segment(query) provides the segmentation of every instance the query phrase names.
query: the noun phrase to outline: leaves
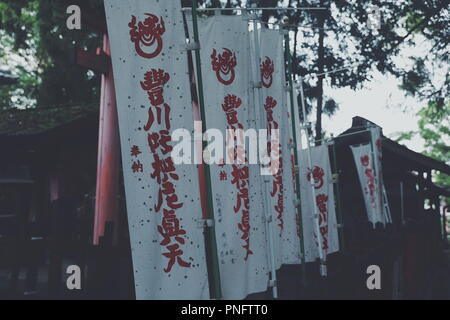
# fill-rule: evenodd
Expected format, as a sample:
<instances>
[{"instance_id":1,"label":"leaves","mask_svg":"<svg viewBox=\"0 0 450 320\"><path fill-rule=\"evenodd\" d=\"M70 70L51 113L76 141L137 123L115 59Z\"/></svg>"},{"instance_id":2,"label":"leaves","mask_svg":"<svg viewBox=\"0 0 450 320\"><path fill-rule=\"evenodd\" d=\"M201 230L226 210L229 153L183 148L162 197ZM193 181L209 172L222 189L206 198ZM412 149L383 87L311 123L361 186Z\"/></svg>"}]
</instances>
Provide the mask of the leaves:
<instances>
[{"instance_id":1,"label":"leaves","mask_svg":"<svg viewBox=\"0 0 450 320\"><path fill-rule=\"evenodd\" d=\"M430 102L428 106L419 112L419 130L420 136L426 141L425 150L425 154L437 160L446 162L448 165L450 162L450 101L447 101L443 107L439 107L436 103ZM450 177L442 174L437 174L437 183L446 187L450 187Z\"/></svg>"},{"instance_id":2,"label":"leaves","mask_svg":"<svg viewBox=\"0 0 450 320\"><path fill-rule=\"evenodd\" d=\"M433 123L448 117L448 106L446 102L450 81L449 73L443 81L438 84L432 82L437 70L448 70L449 21L448 0L413 1L347 0L334 1L322 0L322 5L330 10L274 11L265 11L262 20L279 21L286 15L290 24L299 28L293 28L292 36L297 35L293 67L294 74L304 77L307 113L312 112L319 97L325 101L323 111L326 115L333 115L340 107L331 98L322 96L315 73L321 70L328 73L324 80L333 88L348 87L354 89L361 88L363 84L371 78L371 73L375 68L384 73L391 73L402 79L402 88L407 93L430 103L421 114L422 133L433 145L441 146L443 136L448 135L448 126L433 127ZM84 27L81 31L69 31L65 26L67 2L59 0L1 0L0 5L0 63L8 66L19 79L18 85L0 87L0 108L46 106L97 101L99 93L99 76L89 76L88 71L68 63L69 52L75 45L92 51L101 45L101 36ZM398 65L395 60L403 44L414 40L419 34L431 42L431 52L425 56L411 56L412 67L404 68ZM367 27L368 9L375 4L381 8L382 22L380 30L372 30ZM270 7L285 6L285 2L274 0L247 0L246 6ZM198 3L214 7L243 5L241 1L202 0ZM289 0L288 5L294 7L313 7L318 5L318 0ZM90 10L94 13L103 13L103 0L89 0ZM318 60L318 39L321 32L324 36L323 60ZM191 0L182 0L183 6L191 6ZM323 28L319 28L321 19L325 19ZM15 57L16 62L11 62L11 57Z\"/></svg>"},{"instance_id":3,"label":"leaves","mask_svg":"<svg viewBox=\"0 0 450 320\"><path fill-rule=\"evenodd\" d=\"M26 108L39 106L44 107L98 101L100 86L99 77L89 75L87 70L70 64L69 55L75 46L95 51L101 44L102 36L86 28L79 30L71 31L66 28L67 10L68 3L59 0L31 1L4 0L0 5L0 34L1 38L0 51L0 61L4 60L14 74L19 77L19 83L14 86L0 87L0 108L9 108L13 107ZM91 0L89 10L100 15L103 11L102 1L98 0ZM11 59L18 60L12 63Z\"/></svg>"}]
</instances>

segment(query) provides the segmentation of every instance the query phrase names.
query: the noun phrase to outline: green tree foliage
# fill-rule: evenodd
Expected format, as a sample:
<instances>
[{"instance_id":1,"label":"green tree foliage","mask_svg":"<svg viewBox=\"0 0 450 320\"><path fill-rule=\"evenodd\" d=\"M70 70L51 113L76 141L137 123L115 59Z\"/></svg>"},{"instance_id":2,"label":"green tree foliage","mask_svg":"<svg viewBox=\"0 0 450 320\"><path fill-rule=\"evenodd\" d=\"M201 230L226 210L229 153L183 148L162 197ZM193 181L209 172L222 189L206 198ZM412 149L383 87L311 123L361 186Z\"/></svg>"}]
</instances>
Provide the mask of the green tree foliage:
<instances>
[{"instance_id":1,"label":"green tree foliage","mask_svg":"<svg viewBox=\"0 0 450 320\"><path fill-rule=\"evenodd\" d=\"M320 0L289 1L292 6L309 7L317 5L331 9L327 11L302 11L298 13L292 13L288 20L295 25L307 25L313 28L299 28L301 38L307 40L300 47L302 53L298 58L298 68L296 73L303 76L313 73L331 72L335 70L341 71L308 81L312 91L308 96L311 102L316 101L316 139L321 138L321 116L323 105L323 81L327 81L330 86L335 88L348 87L354 89L360 88L364 82L368 81L375 70L385 73L391 73L398 77L403 77L411 70L404 70L399 64L397 59L403 47L407 45L415 45L413 35L417 33L424 33L429 40L440 44L432 47L437 52L446 52L444 43L448 43L448 1L443 0L421 1L395 1L391 2L374 0L342 0L338 1ZM367 26L368 13L376 5L380 10L381 20L380 29L372 29ZM435 30L447 29L447 33ZM415 20L411 17L421 17ZM308 44L308 38L313 40Z\"/></svg>"},{"instance_id":2,"label":"green tree foliage","mask_svg":"<svg viewBox=\"0 0 450 320\"><path fill-rule=\"evenodd\" d=\"M450 101L446 101L442 106L433 101L430 101L427 106L418 112L419 122L418 120L419 130L400 133L396 140L397 142L409 141L418 136L424 141L424 154L439 161L445 162L450 166ZM450 177L444 174L437 173L435 181L438 184L445 187L450 188Z\"/></svg>"},{"instance_id":3,"label":"green tree foliage","mask_svg":"<svg viewBox=\"0 0 450 320\"><path fill-rule=\"evenodd\" d=\"M324 84L336 88L348 87L354 89L360 88L364 82L370 80L374 69L384 73L391 73L403 79L403 88L407 91L426 95L439 107L443 106L448 79L443 86L433 91L431 85L431 62L448 63L448 0L406 0L398 1L364 0L288 0L288 7L324 7L328 10L284 11L280 10L264 11L261 18L265 22L287 21L293 41L294 74L304 77L307 102L307 110L316 110L316 139L321 139L323 132L321 121L323 113L331 115L338 109L339 105L324 93ZM39 106L58 105L96 101L99 91L99 78L77 66L69 65L68 59L71 48L75 46L94 50L102 43L99 34L85 27L80 31L67 30L65 23L67 17L66 9L69 4L81 4L83 9L101 15L103 11L102 0L69 1L57 0L3 0L0 4L0 29L2 33L0 48L0 59L5 65L5 57L12 56L9 51L13 50L25 60L32 55L35 59L36 68L29 69L33 63L24 61L12 66L20 79L18 86L8 86L0 89L0 106L29 105L36 101ZM414 62L412 68L405 69L399 66L396 59L403 45L413 44L417 33L433 44L429 56L411 57ZM250 6L254 4L259 7L274 7L286 5L286 1L268 0L199 0L199 4L216 7ZM381 27L377 30L367 27L368 11L374 6L379 6L382 18ZM191 6L191 0L182 0L183 6ZM24 101L12 102L10 97L20 98Z\"/></svg>"},{"instance_id":4,"label":"green tree foliage","mask_svg":"<svg viewBox=\"0 0 450 320\"><path fill-rule=\"evenodd\" d=\"M35 105L39 82L39 69L34 57L36 53L39 40L39 28L35 15L38 9L38 1L4 1L0 3L0 69L11 69L16 77L18 77L18 83L14 85L0 86L0 109L7 109L18 105L22 107L31 107Z\"/></svg>"},{"instance_id":5,"label":"green tree foliage","mask_svg":"<svg viewBox=\"0 0 450 320\"><path fill-rule=\"evenodd\" d=\"M56 105L80 103L98 101L99 89L99 76L80 67L69 63L69 57L73 48L77 47L89 50L93 52L101 45L102 35L95 30L90 30L85 24L81 30L68 30L66 26L66 20L68 16L66 12L68 2L57 0L40 1L39 14L41 39L41 50L40 59L43 66L42 81L40 88L38 103L40 105ZM82 8L82 14L89 11L102 17L103 10L102 1L97 0L95 1L84 1L78 2ZM77 4L77 1L72 1L68 4Z\"/></svg>"},{"instance_id":6,"label":"green tree foliage","mask_svg":"<svg viewBox=\"0 0 450 320\"><path fill-rule=\"evenodd\" d=\"M436 102L430 102L428 106L419 112L419 133L426 143L425 148L425 154L437 160L443 161L450 165L450 103L448 100L443 106L439 106ZM450 188L450 177L439 173L436 177L436 182L440 185Z\"/></svg>"},{"instance_id":7,"label":"green tree foliage","mask_svg":"<svg viewBox=\"0 0 450 320\"><path fill-rule=\"evenodd\" d=\"M308 111L316 110L316 140L322 138L322 113L332 115L339 106L329 97L324 94L324 82L334 88L348 87L352 89L357 89L370 79L374 71L378 70L382 73L390 73L405 80L405 86L407 86L408 74L413 81L417 74L413 71L421 65L405 70L398 64L396 59L404 46L414 44L414 35L421 33L428 40L434 43L431 52L448 59L447 45L449 40L448 33L448 0L412 0L408 1L352 0L288 0L288 7L324 7L329 10L314 10L288 11L275 10L263 12L262 18L264 22L279 22L286 19L291 27L291 36L294 40L294 74L304 77ZM371 10L375 5L380 9L381 23L378 29L368 28L367 21ZM268 0L247 0L247 6L255 4L259 7L275 7L285 5L286 1ZM215 7L224 1L212 0L200 2ZM240 5L242 1L227 1L227 6ZM422 57L410 57L417 59Z\"/></svg>"},{"instance_id":8,"label":"green tree foliage","mask_svg":"<svg viewBox=\"0 0 450 320\"><path fill-rule=\"evenodd\" d=\"M425 142L425 154L450 165L450 101L448 97L450 86L449 57L450 23L449 2L434 1L418 2L413 1L413 8L405 16L405 23L410 31L405 36L410 37L411 41L424 43L428 46L426 54L419 56L410 56L411 66L407 68L397 68L393 72L402 79L401 88L409 95L423 102L424 106L418 113L419 121L419 132L406 133L400 138L407 140L417 133ZM450 179L447 175L438 174L436 178L437 183L443 186L450 187ZM431 4L435 8L430 8Z\"/></svg>"},{"instance_id":9,"label":"green tree foliage","mask_svg":"<svg viewBox=\"0 0 450 320\"><path fill-rule=\"evenodd\" d=\"M28 0L3 0L0 4L0 30L1 35L0 52L1 65L6 66L20 79L17 85L5 86L0 89L0 108L12 107L57 106L90 102L98 100L99 90L99 76L69 62L75 46L93 51L101 45L101 35L96 32L85 27L80 30L68 30L66 26L67 15L66 10L69 4L78 4L84 9L101 15L103 11L101 0L84 1L80 0L70 2L59 0L34 1ZM17 62L11 61L13 57Z\"/></svg>"}]
</instances>

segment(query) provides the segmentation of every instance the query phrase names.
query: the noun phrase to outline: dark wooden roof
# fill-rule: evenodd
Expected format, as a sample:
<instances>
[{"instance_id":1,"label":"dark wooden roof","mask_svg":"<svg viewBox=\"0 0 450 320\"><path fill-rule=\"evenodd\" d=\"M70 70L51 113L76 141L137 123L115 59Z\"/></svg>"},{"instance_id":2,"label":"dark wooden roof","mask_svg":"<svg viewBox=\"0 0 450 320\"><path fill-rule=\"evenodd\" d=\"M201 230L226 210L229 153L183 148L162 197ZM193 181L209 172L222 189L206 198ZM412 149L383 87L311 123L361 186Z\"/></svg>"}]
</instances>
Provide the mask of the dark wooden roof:
<instances>
[{"instance_id":1,"label":"dark wooden roof","mask_svg":"<svg viewBox=\"0 0 450 320\"><path fill-rule=\"evenodd\" d=\"M383 152L387 151L397 156L398 157L408 161L411 164L419 168L436 170L448 175L450 175L450 166L445 163L426 156L420 153L415 152L409 149L405 146L383 136L382 147L383 145ZM342 136L364 130L372 126L378 126L378 125L364 118L360 117L353 117L352 127L347 130L341 134Z\"/></svg>"},{"instance_id":2,"label":"dark wooden roof","mask_svg":"<svg viewBox=\"0 0 450 320\"><path fill-rule=\"evenodd\" d=\"M67 106L58 108L21 110L14 110L0 111L0 147L12 154L26 154L37 151L42 152L49 149L56 149L60 147L75 144L83 144L88 145L97 143L99 127L99 111L97 105L89 105L87 106ZM17 159L27 158L28 156L22 155Z\"/></svg>"},{"instance_id":3,"label":"dark wooden roof","mask_svg":"<svg viewBox=\"0 0 450 320\"><path fill-rule=\"evenodd\" d=\"M0 111L0 137L17 136L31 136L40 134L51 131L69 124L81 119L90 117L98 114L98 104L90 104L92 105L76 106L68 106L48 108L38 108L22 110L20 109L11 109Z\"/></svg>"},{"instance_id":4,"label":"dark wooden roof","mask_svg":"<svg viewBox=\"0 0 450 320\"><path fill-rule=\"evenodd\" d=\"M408 159L409 161L417 163L420 167L424 167L429 169L433 169L445 174L450 175L450 167L445 163L426 156L420 153L418 153L409 149L405 146L387 138L383 140L383 148L397 155Z\"/></svg>"}]
</instances>

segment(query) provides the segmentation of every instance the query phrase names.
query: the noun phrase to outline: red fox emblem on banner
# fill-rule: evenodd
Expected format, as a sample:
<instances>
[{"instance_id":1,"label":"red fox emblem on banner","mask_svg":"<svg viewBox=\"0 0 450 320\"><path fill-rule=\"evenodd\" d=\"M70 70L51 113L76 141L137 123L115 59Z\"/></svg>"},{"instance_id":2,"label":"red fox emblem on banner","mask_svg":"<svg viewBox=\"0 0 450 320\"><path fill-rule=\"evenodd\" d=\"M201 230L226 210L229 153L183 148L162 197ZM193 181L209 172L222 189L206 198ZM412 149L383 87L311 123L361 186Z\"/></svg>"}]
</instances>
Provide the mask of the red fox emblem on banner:
<instances>
[{"instance_id":1,"label":"red fox emblem on banner","mask_svg":"<svg viewBox=\"0 0 450 320\"><path fill-rule=\"evenodd\" d=\"M266 57L264 62L261 63L261 68L260 66L261 74L261 79L262 83L265 88L270 88L272 84L273 81L274 65L273 61L268 57Z\"/></svg>"},{"instance_id":2,"label":"red fox emblem on banner","mask_svg":"<svg viewBox=\"0 0 450 320\"><path fill-rule=\"evenodd\" d=\"M361 164L365 167L367 167L369 165L370 161L370 160L369 156L365 155L366 156L363 156L359 159L361 159Z\"/></svg>"},{"instance_id":3,"label":"red fox emblem on banner","mask_svg":"<svg viewBox=\"0 0 450 320\"><path fill-rule=\"evenodd\" d=\"M147 13L144 15L148 16L143 22L139 22L137 26L136 25L137 20L135 16L132 16L132 21L127 25L130 27L130 31L131 41L135 44L135 48L138 55L142 57L150 59L158 56L161 52L163 48L163 44L162 35L166 32L164 20L161 16L160 20L157 16Z\"/></svg>"},{"instance_id":4,"label":"red fox emblem on banner","mask_svg":"<svg viewBox=\"0 0 450 320\"><path fill-rule=\"evenodd\" d=\"M223 53L218 55L217 56L217 52L214 48L211 56L212 62L212 68L216 73L217 78L221 83L225 85L229 85L233 83L235 79L235 69L234 69L237 65L237 61L235 53L230 50L226 48L223 48Z\"/></svg>"},{"instance_id":5,"label":"red fox emblem on banner","mask_svg":"<svg viewBox=\"0 0 450 320\"><path fill-rule=\"evenodd\" d=\"M315 166L313 170L309 169L308 171L307 178L308 181L311 181L311 174L314 182L314 187L316 190L321 188L324 184L324 170L321 168L317 166Z\"/></svg>"}]
</instances>

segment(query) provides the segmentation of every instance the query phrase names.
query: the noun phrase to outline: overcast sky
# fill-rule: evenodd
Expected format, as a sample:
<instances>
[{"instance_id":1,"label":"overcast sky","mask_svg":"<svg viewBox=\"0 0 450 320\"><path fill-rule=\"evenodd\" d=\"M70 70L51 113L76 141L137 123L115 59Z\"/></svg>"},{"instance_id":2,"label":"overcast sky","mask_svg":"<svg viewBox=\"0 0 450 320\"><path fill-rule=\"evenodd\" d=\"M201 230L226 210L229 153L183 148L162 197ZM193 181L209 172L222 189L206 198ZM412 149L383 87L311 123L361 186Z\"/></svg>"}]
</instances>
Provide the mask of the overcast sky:
<instances>
[{"instance_id":1,"label":"overcast sky","mask_svg":"<svg viewBox=\"0 0 450 320\"><path fill-rule=\"evenodd\" d=\"M384 135L388 137L396 137L398 132L414 131L418 131L418 119L416 115L422 105L415 99L409 97L405 97L405 93L398 87L399 81L392 76L387 76L377 73L372 81L366 83L363 89L356 91L349 89L334 89L326 88L326 94L336 100L340 108L333 117L324 116L324 121L323 126L327 132L337 135L350 127L354 116L361 116L377 124L383 128ZM413 139L414 140L402 142L411 149L418 152L423 151L423 141L417 137Z\"/></svg>"}]
</instances>

